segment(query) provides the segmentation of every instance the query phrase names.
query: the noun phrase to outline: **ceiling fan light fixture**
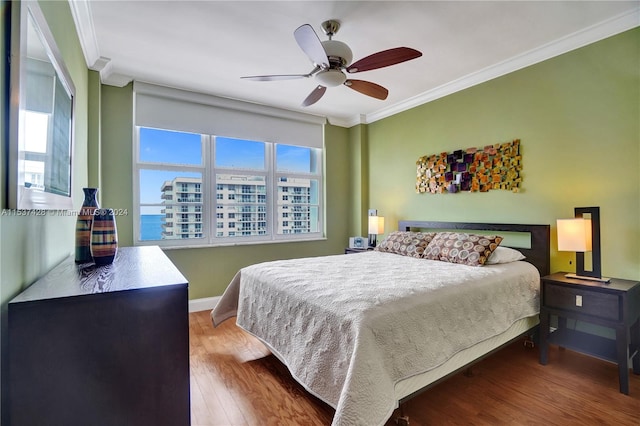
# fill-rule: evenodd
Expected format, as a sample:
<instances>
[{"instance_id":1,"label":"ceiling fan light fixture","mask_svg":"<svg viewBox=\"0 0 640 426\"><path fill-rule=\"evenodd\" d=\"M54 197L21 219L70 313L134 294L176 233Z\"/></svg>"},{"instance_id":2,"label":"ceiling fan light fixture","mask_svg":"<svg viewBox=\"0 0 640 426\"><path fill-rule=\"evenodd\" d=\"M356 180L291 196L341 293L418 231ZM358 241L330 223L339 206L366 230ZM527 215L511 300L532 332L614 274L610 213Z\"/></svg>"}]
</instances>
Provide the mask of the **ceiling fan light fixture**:
<instances>
[{"instance_id":1,"label":"ceiling fan light fixture","mask_svg":"<svg viewBox=\"0 0 640 426\"><path fill-rule=\"evenodd\" d=\"M346 80L346 75L340 70L334 69L330 69L319 72L316 76L316 78L320 83L320 84L326 87L336 87L343 84Z\"/></svg>"}]
</instances>

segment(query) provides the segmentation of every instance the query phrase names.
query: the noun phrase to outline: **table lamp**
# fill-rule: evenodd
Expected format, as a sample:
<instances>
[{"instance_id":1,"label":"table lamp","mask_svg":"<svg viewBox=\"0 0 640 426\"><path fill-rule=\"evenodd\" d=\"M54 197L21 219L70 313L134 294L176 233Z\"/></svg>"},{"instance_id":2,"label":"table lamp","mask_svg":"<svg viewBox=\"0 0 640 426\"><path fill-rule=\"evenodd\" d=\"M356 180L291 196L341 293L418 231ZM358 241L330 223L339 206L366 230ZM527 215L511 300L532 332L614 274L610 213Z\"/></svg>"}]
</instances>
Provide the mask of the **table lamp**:
<instances>
[{"instance_id":1,"label":"table lamp","mask_svg":"<svg viewBox=\"0 0 640 426\"><path fill-rule=\"evenodd\" d=\"M583 208L575 208L575 218L571 219L557 219L558 251L571 251L576 252L576 274L566 274L567 278L581 279L602 282L609 282L610 278L602 278L601 271L600 232L599 207L587 207ZM591 252L591 270L585 270L585 252Z\"/></svg>"},{"instance_id":2,"label":"table lamp","mask_svg":"<svg viewBox=\"0 0 640 426\"><path fill-rule=\"evenodd\" d=\"M368 211L368 225L369 247L376 247L377 243L377 235L380 235L384 233L384 217L377 216L377 210L372 209Z\"/></svg>"}]
</instances>

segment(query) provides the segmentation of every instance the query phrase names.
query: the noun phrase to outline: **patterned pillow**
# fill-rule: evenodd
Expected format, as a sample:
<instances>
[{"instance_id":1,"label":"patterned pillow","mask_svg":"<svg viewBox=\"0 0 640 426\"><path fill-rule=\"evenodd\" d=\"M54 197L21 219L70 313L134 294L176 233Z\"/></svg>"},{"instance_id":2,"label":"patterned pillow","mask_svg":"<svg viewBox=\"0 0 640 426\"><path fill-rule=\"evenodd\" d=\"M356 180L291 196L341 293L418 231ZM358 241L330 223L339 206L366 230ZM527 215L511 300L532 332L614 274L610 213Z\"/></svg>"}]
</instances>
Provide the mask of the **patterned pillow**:
<instances>
[{"instance_id":1,"label":"patterned pillow","mask_svg":"<svg viewBox=\"0 0 640 426\"><path fill-rule=\"evenodd\" d=\"M424 258L433 260L437 260L474 266L482 266L504 238L497 236L489 236L465 233L447 232L441 232L436 235L429 244L424 254Z\"/></svg>"},{"instance_id":2,"label":"patterned pillow","mask_svg":"<svg viewBox=\"0 0 640 426\"><path fill-rule=\"evenodd\" d=\"M398 254L411 257L422 258L426 248L436 234L432 232L393 231L374 249L377 251Z\"/></svg>"}]
</instances>

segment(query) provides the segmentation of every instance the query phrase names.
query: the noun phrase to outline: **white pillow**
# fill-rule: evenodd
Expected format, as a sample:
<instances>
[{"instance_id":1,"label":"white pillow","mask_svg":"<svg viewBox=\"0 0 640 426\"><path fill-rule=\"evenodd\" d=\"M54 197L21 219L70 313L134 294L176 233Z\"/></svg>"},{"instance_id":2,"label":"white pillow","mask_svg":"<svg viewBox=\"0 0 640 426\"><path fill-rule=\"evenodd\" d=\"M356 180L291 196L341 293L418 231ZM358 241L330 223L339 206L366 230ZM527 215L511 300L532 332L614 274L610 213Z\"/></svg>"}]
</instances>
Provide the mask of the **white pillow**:
<instances>
[{"instance_id":1,"label":"white pillow","mask_svg":"<svg viewBox=\"0 0 640 426\"><path fill-rule=\"evenodd\" d=\"M498 246L484 264L499 264L508 263L525 259L525 257L522 253L517 250L510 248L506 247Z\"/></svg>"}]
</instances>

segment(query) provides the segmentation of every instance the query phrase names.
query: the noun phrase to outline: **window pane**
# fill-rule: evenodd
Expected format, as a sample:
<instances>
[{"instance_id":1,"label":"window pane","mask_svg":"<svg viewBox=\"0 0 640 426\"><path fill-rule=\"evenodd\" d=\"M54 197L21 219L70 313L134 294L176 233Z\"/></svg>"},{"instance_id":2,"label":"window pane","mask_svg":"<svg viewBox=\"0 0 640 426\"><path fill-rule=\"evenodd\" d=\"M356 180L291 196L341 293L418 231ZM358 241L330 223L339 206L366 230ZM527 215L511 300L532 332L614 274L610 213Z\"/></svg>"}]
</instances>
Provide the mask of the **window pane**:
<instances>
[{"instance_id":1,"label":"window pane","mask_svg":"<svg viewBox=\"0 0 640 426\"><path fill-rule=\"evenodd\" d=\"M309 213L310 219L309 224L310 228L310 232L319 232L320 229L319 224L319 208L315 206L311 206L310 208L309 206Z\"/></svg>"},{"instance_id":2,"label":"window pane","mask_svg":"<svg viewBox=\"0 0 640 426\"><path fill-rule=\"evenodd\" d=\"M140 240L203 238L203 208L202 177L201 173L151 170L141 169L140 174L140 202L147 206L141 206L140 215ZM158 237L158 221L160 221L160 234Z\"/></svg>"},{"instance_id":3,"label":"window pane","mask_svg":"<svg viewBox=\"0 0 640 426\"><path fill-rule=\"evenodd\" d=\"M265 170L265 144L262 142L244 140L222 137L215 137L215 163L216 167L231 168L237 168L261 170Z\"/></svg>"},{"instance_id":4,"label":"window pane","mask_svg":"<svg viewBox=\"0 0 640 426\"><path fill-rule=\"evenodd\" d=\"M24 116L25 123L24 126L24 151L41 153L45 154L47 151L49 128L49 122L50 114L36 112L26 110Z\"/></svg>"},{"instance_id":5,"label":"window pane","mask_svg":"<svg viewBox=\"0 0 640 426\"><path fill-rule=\"evenodd\" d=\"M64 175L59 175L56 165L52 163L52 148L55 152L55 145L52 138L49 124L52 114L26 110L24 116L24 185L29 188L47 192L58 193L63 192L67 181Z\"/></svg>"},{"instance_id":6,"label":"window pane","mask_svg":"<svg viewBox=\"0 0 640 426\"><path fill-rule=\"evenodd\" d=\"M314 232L318 232L319 227L317 199L318 201L318 181L314 179L308 179L280 177L278 180L278 219L277 234L297 234Z\"/></svg>"},{"instance_id":7,"label":"window pane","mask_svg":"<svg viewBox=\"0 0 640 426\"><path fill-rule=\"evenodd\" d=\"M277 144L276 147L276 166L278 172L309 173L317 173L317 160L318 156L316 154L317 149L304 147Z\"/></svg>"},{"instance_id":8,"label":"window pane","mask_svg":"<svg viewBox=\"0 0 640 426\"><path fill-rule=\"evenodd\" d=\"M218 207L216 211L216 222L217 236L226 237L259 236L267 235L267 211L266 188L266 176L216 174L216 197Z\"/></svg>"},{"instance_id":9,"label":"window pane","mask_svg":"<svg viewBox=\"0 0 640 426\"><path fill-rule=\"evenodd\" d=\"M201 135L197 134L188 133L146 128L142 127L140 130L140 138L139 153L141 162L149 162L175 164L198 165L202 165L202 152Z\"/></svg>"},{"instance_id":10,"label":"window pane","mask_svg":"<svg viewBox=\"0 0 640 426\"><path fill-rule=\"evenodd\" d=\"M310 183L310 200L309 202L314 205L319 205L319 184L318 180L311 180Z\"/></svg>"},{"instance_id":11,"label":"window pane","mask_svg":"<svg viewBox=\"0 0 640 426\"><path fill-rule=\"evenodd\" d=\"M45 176L45 161L40 161L24 160L24 178L25 186L31 188L41 190L45 189L44 175Z\"/></svg>"},{"instance_id":12,"label":"window pane","mask_svg":"<svg viewBox=\"0 0 640 426\"><path fill-rule=\"evenodd\" d=\"M140 240L142 241L161 240L162 238L163 225L165 216L162 207L158 206L144 206L140 208Z\"/></svg>"}]
</instances>

